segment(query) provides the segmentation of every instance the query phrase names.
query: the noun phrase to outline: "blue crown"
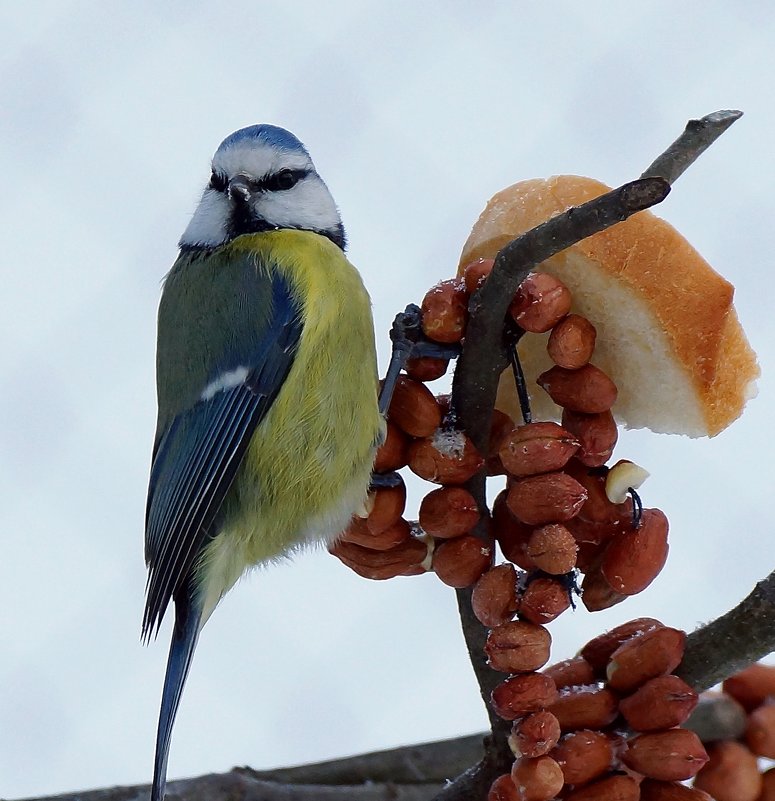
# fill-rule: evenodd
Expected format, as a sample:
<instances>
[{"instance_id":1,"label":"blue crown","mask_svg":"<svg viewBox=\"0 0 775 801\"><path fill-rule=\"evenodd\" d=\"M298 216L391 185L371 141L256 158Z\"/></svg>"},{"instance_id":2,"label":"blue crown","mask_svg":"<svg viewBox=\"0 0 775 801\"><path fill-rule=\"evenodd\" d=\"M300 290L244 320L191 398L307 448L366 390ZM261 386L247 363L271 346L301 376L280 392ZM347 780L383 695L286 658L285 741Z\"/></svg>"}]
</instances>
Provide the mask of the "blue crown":
<instances>
[{"instance_id":1,"label":"blue crown","mask_svg":"<svg viewBox=\"0 0 775 801\"><path fill-rule=\"evenodd\" d=\"M218 152L237 144L253 141L266 144L279 149L302 152L309 155L303 144L290 132L280 127L267 124L261 124L243 128L231 134L219 145Z\"/></svg>"}]
</instances>

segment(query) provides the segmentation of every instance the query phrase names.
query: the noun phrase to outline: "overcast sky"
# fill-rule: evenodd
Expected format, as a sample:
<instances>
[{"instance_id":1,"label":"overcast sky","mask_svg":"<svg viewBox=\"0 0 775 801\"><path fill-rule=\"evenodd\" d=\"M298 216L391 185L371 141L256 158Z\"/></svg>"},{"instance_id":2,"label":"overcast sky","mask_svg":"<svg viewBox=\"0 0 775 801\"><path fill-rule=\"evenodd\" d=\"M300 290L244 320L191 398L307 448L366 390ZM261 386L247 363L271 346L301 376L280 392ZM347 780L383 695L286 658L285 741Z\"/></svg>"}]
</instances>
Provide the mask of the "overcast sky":
<instances>
[{"instance_id":1,"label":"overcast sky","mask_svg":"<svg viewBox=\"0 0 775 801\"><path fill-rule=\"evenodd\" d=\"M692 118L722 108L741 108L746 115L682 178L660 210L736 288L737 308L764 370L759 395L739 422L713 441L629 433L616 450L652 471L643 500L666 511L672 524L670 564L647 592L603 614L568 613L551 626L556 659L569 656L593 633L644 613L687 629L728 609L773 567L771 439L775 357L772 269L775 12L770 3L673 2L452 2L100 3L55 1L0 4L0 146L3 158L0 441L2 489L0 579L0 795L10 798L150 780L154 736L170 623L148 649L138 642L145 584L142 525L155 407L153 365L159 285L209 172L209 159L223 136L244 125L267 121L290 128L305 142L340 206L351 243L350 255L371 290L383 367L393 313L455 270L461 245L487 198L515 180L569 171L616 184L637 176ZM173 738L169 777L189 776L247 764L257 768L293 764L478 731L486 722L457 628L454 594L429 575L380 583L361 580L325 553L312 553L243 581L218 609L202 635ZM425 489L411 487L414 509Z\"/></svg>"}]
</instances>

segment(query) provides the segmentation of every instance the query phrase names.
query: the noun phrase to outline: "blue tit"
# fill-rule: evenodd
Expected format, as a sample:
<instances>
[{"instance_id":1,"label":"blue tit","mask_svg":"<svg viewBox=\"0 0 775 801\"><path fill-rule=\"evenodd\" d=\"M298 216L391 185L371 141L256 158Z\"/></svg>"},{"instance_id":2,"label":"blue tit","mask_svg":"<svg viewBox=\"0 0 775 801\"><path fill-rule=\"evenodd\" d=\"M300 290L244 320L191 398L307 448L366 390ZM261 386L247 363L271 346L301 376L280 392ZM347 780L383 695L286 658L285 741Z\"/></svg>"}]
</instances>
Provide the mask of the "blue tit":
<instances>
[{"instance_id":1,"label":"blue tit","mask_svg":"<svg viewBox=\"0 0 775 801\"><path fill-rule=\"evenodd\" d=\"M175 620L162 696L151 801L163 800L172 728L199 634L222 597L249 567L272 562L310 542L332 542L365 501L376 447L383 437L384 423L379 411L374 332L369 298L357 271L344 256L345 234L336 205L302 143L288 131L268 124L241 129L224 140L213 157L210 180L179 243L179 255L165 280L158 315L157 374L158 413L146 513L145 557L148 568L147 597L141 633L146 641L157 633L170 601L174 601Z\"/></svg>"}]
</instances>

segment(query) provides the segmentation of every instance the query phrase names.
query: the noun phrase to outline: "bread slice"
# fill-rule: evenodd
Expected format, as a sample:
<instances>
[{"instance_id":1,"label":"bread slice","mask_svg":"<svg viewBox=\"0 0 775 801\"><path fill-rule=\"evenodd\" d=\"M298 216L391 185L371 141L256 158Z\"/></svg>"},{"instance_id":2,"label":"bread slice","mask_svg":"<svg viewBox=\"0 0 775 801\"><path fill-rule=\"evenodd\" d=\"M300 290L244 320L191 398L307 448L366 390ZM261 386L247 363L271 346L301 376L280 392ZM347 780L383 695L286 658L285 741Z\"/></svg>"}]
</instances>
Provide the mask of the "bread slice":
<instances>
[{"instance_id":1,"label":"bread slice","mask_svg":"<svg viewBox=\"0 0 775 801\"><path fill-rule=\"evenodd\" d=\"M759 367L732 306L733 289L672 226L646 210L567 249L541 264L539 269L559 277L573 293L573 311L586 317L597 327L597 343L592 362L607 373L618 385L619 395L613 411L619 423L630 428L648 428L656 432L680 433L695 437L718 434L740 415L747 401L755 396ZM593 179L575 176L556 176L549 179L526 180L502 190L490 200L463 247L459 270L480 257L492 258L507 242L555 215L609 191L609 187ZM558 419L561 411L535 383L535 376L552 365L546 352L547 335L527 334L519 347L536 419ZM507 371L501 378L496 406L520 420L513 378Z\"/></svg>"}]
</instances>

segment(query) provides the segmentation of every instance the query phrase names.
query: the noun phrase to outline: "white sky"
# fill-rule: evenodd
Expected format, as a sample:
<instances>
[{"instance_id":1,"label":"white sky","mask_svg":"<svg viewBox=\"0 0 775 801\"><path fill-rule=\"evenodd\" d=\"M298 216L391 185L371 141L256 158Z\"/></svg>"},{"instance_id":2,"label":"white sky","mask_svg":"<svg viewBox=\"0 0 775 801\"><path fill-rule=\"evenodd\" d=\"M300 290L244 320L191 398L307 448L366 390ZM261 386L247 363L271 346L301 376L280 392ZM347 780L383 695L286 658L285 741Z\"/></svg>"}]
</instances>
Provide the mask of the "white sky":
<instances>
[{"instance_id":1,"label":"white sky","mask_svg":"<svg viewBox=\"0 0 775 801\"><path fill-rule=\"evenodd\" d=\"M491 193L519 179L572 171L616 183L635 177L682 129L686 120L720 108L740 108L747 114L682 178L661 210L736 287L737 308L764 369L759 398L732 429L710 442L638 433L624 435L616 455L633 459L653 472L643 498L668 512L672 525L670 564L647 592L607 613L569 613L552 625L556 658L566 657L595 632L644 613L687 629L724 611L772 568L770 439L775 353L772 272L775 11L770 3L665 2L246 3L101 3L53 1L0 4L0 147L2 151L3 288L0 313L0 454L2 556L0 560L0 795L10 798L150 780L154 733L170 625L149 649L138 643L144 586L142 523L155 406L153 364L158 287L208 174L209 157L223 137L238 127L263 121L283 125L303 139L341 208L356 263L372 293L383 367L392 315L440 278L451 275L469 228ZM453 593L430 576L375 583L359 579L326 554L311 554L243 582L218 609L202 636L173 738L169 776L195 775L246 763L258 768L309 761L477 731L486 722L458 631ZM415 508L424 488L412 486Z\"/></svg>"}]
</instances>

